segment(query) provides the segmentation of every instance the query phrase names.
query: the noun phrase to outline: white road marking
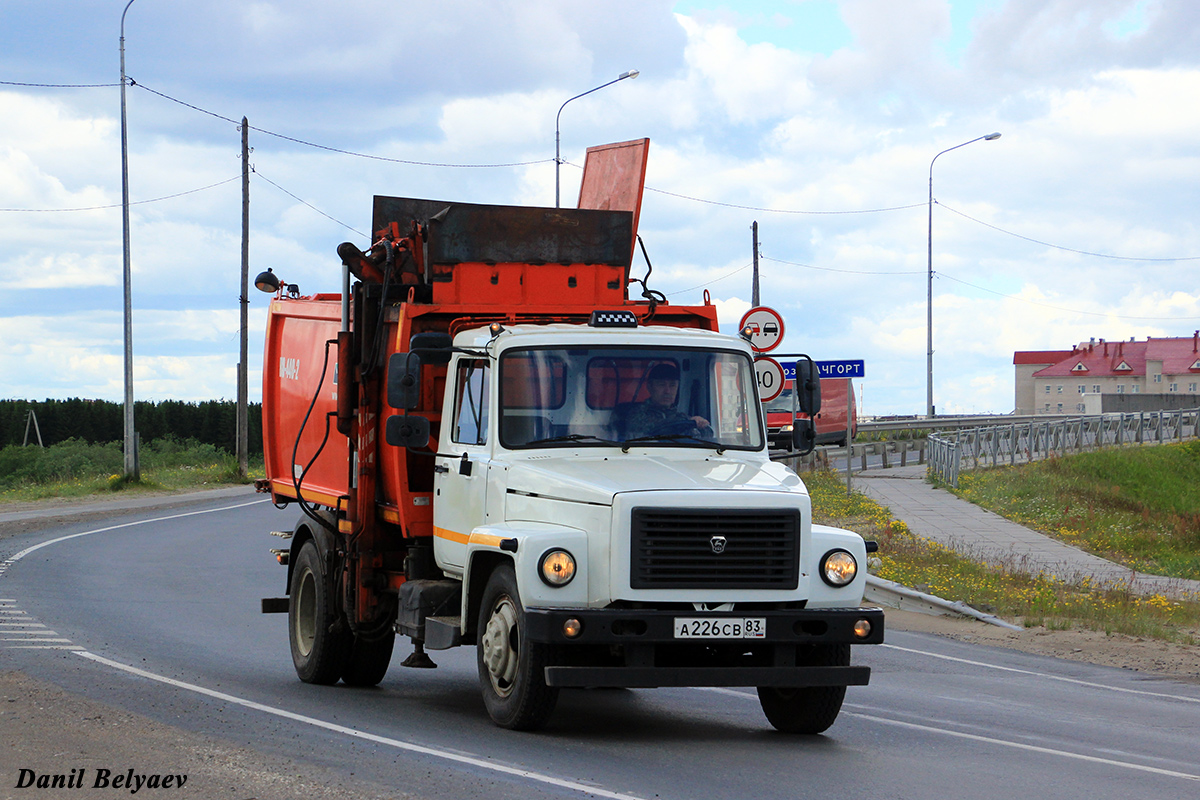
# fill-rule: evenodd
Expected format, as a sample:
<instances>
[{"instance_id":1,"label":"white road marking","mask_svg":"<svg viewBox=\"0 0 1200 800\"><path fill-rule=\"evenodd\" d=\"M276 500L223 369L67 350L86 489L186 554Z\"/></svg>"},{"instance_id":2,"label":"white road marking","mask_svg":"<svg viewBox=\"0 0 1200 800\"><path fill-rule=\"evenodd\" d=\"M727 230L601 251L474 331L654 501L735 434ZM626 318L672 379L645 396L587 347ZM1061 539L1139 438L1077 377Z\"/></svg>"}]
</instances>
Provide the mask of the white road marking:
<instances>
[{"instance_id":1,"label":"white road marking","mask_svg":"<svg viewBox=\"0 0 1200 800\"><path fill-rule=\"evenodd\" d=\"M63 643L68 643L71 641L66 638L50 638L44 637L35 639L24 637L18 638L0 637L0 641L11 642L29 642L44 643L48 642Z\"/></svg>"},{"instance_id":2,"label":"white road marking","mask_svg":"<svg viewBox=\"0 0 1200 800\"><path fill-rule=\"evenodd\" d=\"M1033 752L1156 774L1171 777L1200 782L1200 775L1163 769L1140 764L1060 750L1001 739L897 720L856 712L846 712L850 716L890 725L990 744Z\"/></svg>"},{"instance_id":3,"label":"white road marking","mask_svg":"<svg viewBox=\"0 0 1200 800\"><path fill-rule=\"evenodd\" d=\"M1094 688L1105 689L1111 691L1138 695L1149 696L1194 703L1200 703L1200 698L1181 695L1119 687L1041 672L998 665L888 644L879 644L880 647L986 668L1038 677Z\"/></svg>"},{"instance_id":4,"label":"white road marking","mask_svg":"<svg viewBox=\"0 0 1200 800\"><path fill-rule=\"evenodd\" d=\"M455 762L473 767L613 800L644 800L638 796L605 790L599 787L504 765L483 758L416 744L374 734L278 708L163 676L141 669L116 662L85 650L79 650L76 655L127 673L236 705L355 738L411 752Z\"/></svg>"},{"instance_id":5,"label":"white road marking","mask_svg":"<svg viewBox=\"0 0 1200 800\"><path fill-rule=\"evenodd\" d=\"M942 728L891 719L858 712L844 712L846 715L876 722L985 743L1112 766L1200 782L1200 775L1163 769L1126 761L1122 761L1032 745L991 737L966 733L947 728ZM715 687L693 687L699 691L705 691L735 696L748 700L758 700L757 695L749 692ZM855 708L854 704L844 704L848 708Z\"/></svg>"},{"instance_id":6,"label":"white road marking","mask_svg":"<svg viewBox=\"0 0 1200 800\"><path fill-rule=\"evenodd\" d=\"M27 548L19 552L0 564L0 577L2 577L9 567L35 551L54 544L81 537L123 528L224 511L237 509L270 501L265 498L248 502L199 511L188 512L142 520L133 521L68 535L45 541Z\"/></svg>"},{"instance_id":7,"label":"white road marking","mask_svg":"<svg viewBox=\"0 0 1200 800\"><path fill-rule=\"evenodd\" d=\"M0 563L0 579L9 567L28 555L44 547L72 539L122 528L240 508L269 501L264 498L214 509L182 513L119 524L55 538L27 548ZM0 623L0 634L29 637L38 636L57 636L56 632L47 629L44 624L27 621L13 621L13 617L19 616L31 620L27 613L17 608L15 598L0 598L0 614L6 615ZM85 649L78 645L71 644L69 639L27 639L5 638L0 641L25 641L29 644L0 646L0 649L57 649L78 651ZM61 642L66 644L46 644L49 642Z\"/></svg>"}]
</instances>

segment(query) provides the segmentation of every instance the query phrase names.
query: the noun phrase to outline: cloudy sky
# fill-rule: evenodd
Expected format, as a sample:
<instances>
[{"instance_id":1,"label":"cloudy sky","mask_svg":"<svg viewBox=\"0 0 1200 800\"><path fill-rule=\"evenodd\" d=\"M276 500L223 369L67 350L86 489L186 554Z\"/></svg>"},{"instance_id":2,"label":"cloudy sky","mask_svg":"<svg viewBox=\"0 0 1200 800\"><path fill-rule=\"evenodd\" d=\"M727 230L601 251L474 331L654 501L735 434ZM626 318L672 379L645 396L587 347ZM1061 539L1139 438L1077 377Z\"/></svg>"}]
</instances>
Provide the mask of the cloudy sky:
<instances>
[{"instance_id":1,"label":"cloudy sky","mask_svg":"<svg viewBox=\"0 0 1200 800\"><path fill-rule=\"evenodd\" d=\"M642 74L570 103L562 113L563 205L573 205L586 146L643 137L652 140L641 230L654 265L651 283L674 303L696 303L709 291L730 332L751 302L751 222L759 222L762 299L786 317L786 350L867 362L860 409L868 414L923 413L925 402L929 164L940 152L998 130L1004 135L940 155L933 170L935 404L939 413L1012 411L1014 350L1064 348L1086 339L1189 335L1200 326L1200 149L1200 5L1190 0L454 0L403 2L398 0L138 0L127 11L125 35L130 167L135 383L137 399L212 399L236 396L241 217L239 120L251 123L251 274L269 267L305 292L339 290L338 242L367 245L373 194L507 204L554 205L554 117L564 100L634 68ZM2 0L0 18L0 398L123 397L118 28L126 0ZM251 296L251 397L258 399L266 294Z\"/></svg>"}]
</instances>

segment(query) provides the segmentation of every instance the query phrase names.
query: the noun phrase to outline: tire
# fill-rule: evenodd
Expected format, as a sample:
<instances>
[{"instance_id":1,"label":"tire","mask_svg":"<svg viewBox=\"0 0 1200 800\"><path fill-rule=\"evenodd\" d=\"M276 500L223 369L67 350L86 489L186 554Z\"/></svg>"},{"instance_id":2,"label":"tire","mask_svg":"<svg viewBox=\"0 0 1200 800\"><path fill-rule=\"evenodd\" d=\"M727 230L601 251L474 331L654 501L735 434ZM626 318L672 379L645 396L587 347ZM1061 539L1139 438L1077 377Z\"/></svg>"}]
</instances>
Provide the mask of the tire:
<instances>
[{"instance_id":1,"label":"tire","mask_svg":"<svg viewBox=\"0 0 1200 800\"><path fill-rule=\"evenodd\" d=\"M558 689L545 685L544 669L548 662L548 645L526 641L525 613L520 599L512 565L504 564L496 568L489 578L482 597L478 622L477 664L484 704L495 725L512 730L534 730L543 726L553 711L558 698Z\"/></svg>"},{"instance_id":2,"label":"tire","mask_svg":"<svg viewBox=\"0 0 1200 800\"><path fill-rule=\"evenodd\" d=\"M833 724L840 712L846 690L846 686L796 688L759 687L757 691L762 709L771 725L781 732L801 734L820 734ZM850 662L850 644L812 645L798 647L797 664L804 666L848 666Z\"/></svg>"},{"instance_id":3,"label":"tire","mask_svg":"<svg viewBox=\"0 0 1200 800\"><path fill-rule=\"evenodd\" d=\"M324 685L334 684L341 678L350 641L346 628L337 610L332 582L326 571L314 542L310 540L301 547L292 575L288 618L290 649L297 674L303 682Z\"/></svg>"},{"instance_id":4,"label":"tire","mask_svg":"<svg viewBox=\"0 0 1200 800\"><path fill-rule=\"evenodd\" d=\"M368 640L355 635L347 656L341 678L347 685L355 687L372 687L379 684L387 672L394 647L395 633L394 628L376 640Z\"/></svg>"}]
</instances>

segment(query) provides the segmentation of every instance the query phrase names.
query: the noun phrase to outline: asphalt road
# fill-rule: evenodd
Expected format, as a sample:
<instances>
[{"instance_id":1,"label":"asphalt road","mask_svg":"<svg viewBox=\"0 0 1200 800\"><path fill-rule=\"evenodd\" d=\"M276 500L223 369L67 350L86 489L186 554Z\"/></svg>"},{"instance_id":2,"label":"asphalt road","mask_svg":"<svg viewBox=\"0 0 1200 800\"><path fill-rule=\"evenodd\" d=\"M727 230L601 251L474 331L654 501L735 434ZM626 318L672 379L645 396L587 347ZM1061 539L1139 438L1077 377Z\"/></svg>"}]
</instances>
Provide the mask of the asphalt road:
<instances>
[{"instance_id":1,"label":"asphalt road","mask_svg":"<svg viewBox=\"0 0 1200 800\"><path fill-rule=\"evenodd\" d=\"M850 688L842 716L824 737L791 737L774 732L763 717L752 689L566 690L548 729L532 735L504 731L490 725L478 695L473 648L433 653L438 670L403 669L398 663L410 652L402 640L383 685L373 690L307 686L296 680L288 652L285 615L260 615L259 597L282 595L285 572L266 552L280 543L267 532L292 527L295 515L250 496L44 530L0 541L0 669L16 669L151 719L421 796L453 798L677 798L684 800L821 797L922 798L1179 798L1200 796L1200 686L1150 679L1146 675L895 631L884 646L856 648L856 661L873 667L871 686ZM0 764L0 785L12 786L17 765ZM147 772L170 772L171 763L132 765Z\"/></svg>"}]
</instances>

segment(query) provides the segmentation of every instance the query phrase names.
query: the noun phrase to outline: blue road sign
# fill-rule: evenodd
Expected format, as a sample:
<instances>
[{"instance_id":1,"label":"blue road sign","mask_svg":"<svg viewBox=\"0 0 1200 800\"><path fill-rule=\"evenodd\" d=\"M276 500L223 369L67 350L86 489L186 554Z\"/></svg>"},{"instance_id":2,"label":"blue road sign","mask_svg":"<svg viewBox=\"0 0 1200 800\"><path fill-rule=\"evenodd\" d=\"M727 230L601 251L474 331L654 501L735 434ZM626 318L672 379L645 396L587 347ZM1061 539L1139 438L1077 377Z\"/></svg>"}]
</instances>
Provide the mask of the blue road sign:
<instances>
[{"instance_id":1,"label":"blue road sign","mask_svg":"<svg viewBox=\"0 0 1200 800\"><path fill-rule=\"evenodd\" d=\"M860 378L865 377L865 366L863 360L839 360L837 361L819 361L815 362L819 372L822 378Z\"/></svg>"},{"instance_id":2,"label":"blue road sign","mask_svg":"<svg viewBox=\"0 0 1200 800\"><path fill-rule=\"evenodd\" d=\"M865 377L865 365L863 360L841 360L837 361L816 361L815 363L822 378L860 378ZM782 363L785 380L795 380L795 361Z\"/></svg>"}]
</instances>

